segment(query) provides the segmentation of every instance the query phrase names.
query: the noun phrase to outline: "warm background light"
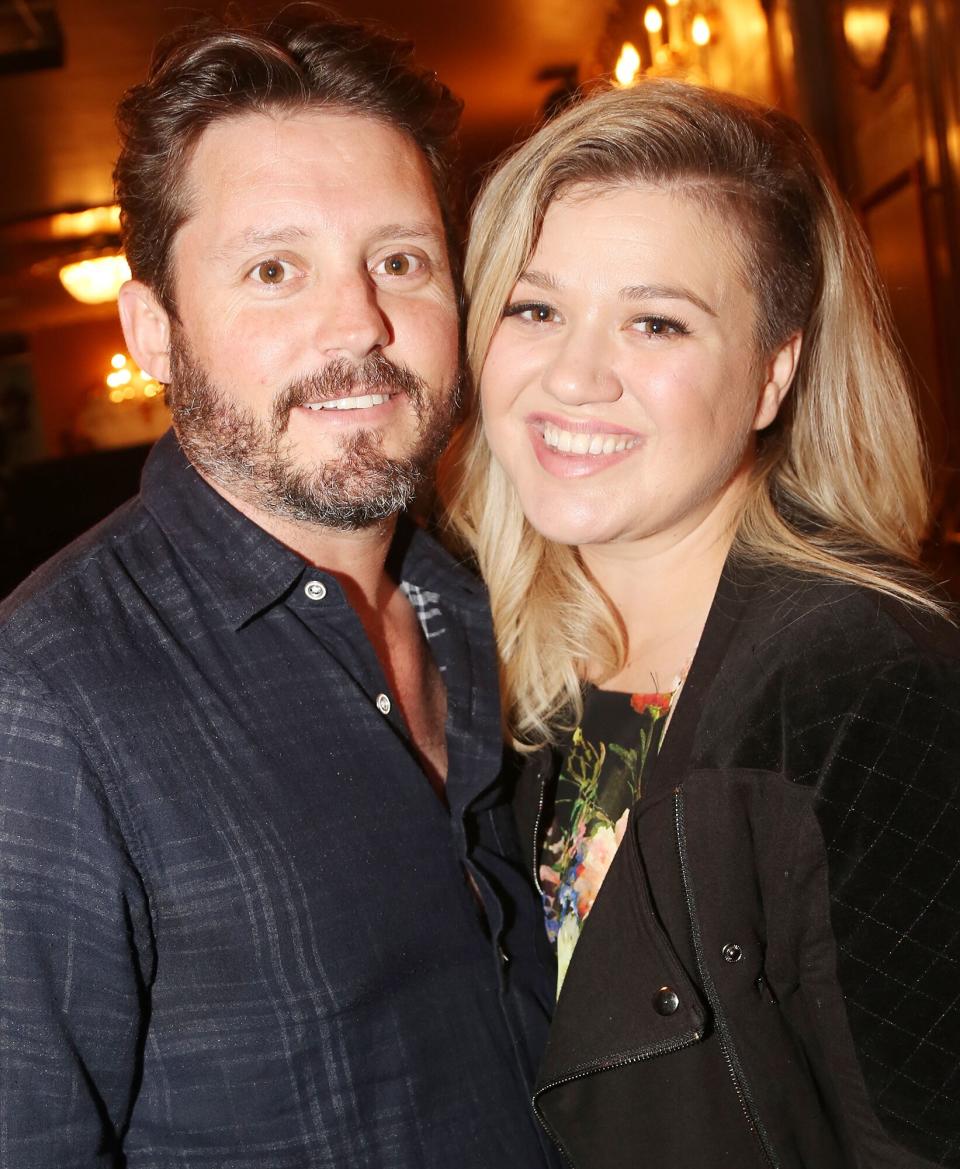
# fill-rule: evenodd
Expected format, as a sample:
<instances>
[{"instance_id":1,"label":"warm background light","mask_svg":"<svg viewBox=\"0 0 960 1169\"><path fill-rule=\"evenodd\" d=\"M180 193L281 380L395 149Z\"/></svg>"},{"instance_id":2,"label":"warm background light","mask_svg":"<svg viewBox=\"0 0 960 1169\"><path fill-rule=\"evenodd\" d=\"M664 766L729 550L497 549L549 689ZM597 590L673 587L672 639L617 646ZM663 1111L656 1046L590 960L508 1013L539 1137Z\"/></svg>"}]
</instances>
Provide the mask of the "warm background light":
<instances>
[{"instance_id":1,"label":"warm background light","mask_svg":"<svg viewBox=\"0 0 960 1169\"><path fill-rule=\"evenodd\" d=\"M711 39L711 31L710 26L706 18L701 15L697 15L693 20L691 27L691 38L695 44L702 47L707 45Z\"/></svg>"},{"instance_id":2,"label":"warm background light","mask_svg":"<svg viewBox=\"0 0 960 1169\"><path fill-rule=\"evenodd\" d=\"M81 238L98 235L106 235L118 233L120 229L120 209L118 205L110 205L91 208L82 211L56 214L50 219L50 232L56 238Z\"/></svg>"},{"instance_id":3,"label":"warm background light","mask_svg":"<svg viewBox=\"0 0 960 1169\"><path fill-rule=\"evenodd\" d=\"M130 269L124 257L120 255L102 256L65 265L58 272L63 287L76 299L87 304L100 304L115 300L122 284L130 279Z\"/></svg>"},{"instance_id":4,"label":"warm background light","mask_svg":"<svg viewBox=\"0 0 960 1169\"><path fill-rule=\"evenodd\" d=\"M651 6L646 9L643 20L644 26L648 32L657 33L661 31L663 26L663 19L661 13L656 7Z\"/></svg>"},{"instance_id":5,"label":"warm background light","mask_svg":"<svg viewBox=\"0 0 960 1169\"><path fill-rule=\"evenodd\" d=\"M865 5L851 5L845 9L843 16L843 26L844 36L848 44L865 67L872 67L880 60L890 34L890 15L888 11Z\"/></svg>"},{"instance_id":6,"label":"warm background light","mask_svg":"<svg viewBox=\"0 0 960 1169\"><path fill-rule=\"evenodd\" d=\"M631 42L624 42L614 70L614 75L618 83L625 87L631 85L635 79L641 64L639 53Z\"/></svg>"}]
</instances>

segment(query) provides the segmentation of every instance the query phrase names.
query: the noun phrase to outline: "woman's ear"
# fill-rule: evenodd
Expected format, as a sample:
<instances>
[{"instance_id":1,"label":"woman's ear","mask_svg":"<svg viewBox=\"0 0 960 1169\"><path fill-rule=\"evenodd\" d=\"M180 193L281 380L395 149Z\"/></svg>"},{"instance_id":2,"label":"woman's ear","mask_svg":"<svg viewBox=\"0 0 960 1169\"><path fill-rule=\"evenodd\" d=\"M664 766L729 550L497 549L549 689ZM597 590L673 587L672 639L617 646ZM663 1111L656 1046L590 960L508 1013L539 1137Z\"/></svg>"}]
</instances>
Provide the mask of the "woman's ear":
<instances>
[{"instance_id":1,"label":"woman's ear","mask_svg":"<svg viewBox=\"0 0 960 1169\"><path fill-rule=\"evenodd\" d=\"M165 385L170 382L170 325L169 316L152 290L140 281L130 280L121 287L118 298L118 308L124 335L129 352L140 368L156 381Z\"/></svg>"},{"instance_id":2,"label":"woman's ear","mask_svg":"<svg viewBox=\"0 0 960 1169\"><path fill-rule=\"evenodd\" d=\"M754 430L762 430L772 424L789 389L796 371L802 344L802 332L795 332L766 362L764 368L764 383L761 389L753 424Z\"/></svg>"}]
</instances>

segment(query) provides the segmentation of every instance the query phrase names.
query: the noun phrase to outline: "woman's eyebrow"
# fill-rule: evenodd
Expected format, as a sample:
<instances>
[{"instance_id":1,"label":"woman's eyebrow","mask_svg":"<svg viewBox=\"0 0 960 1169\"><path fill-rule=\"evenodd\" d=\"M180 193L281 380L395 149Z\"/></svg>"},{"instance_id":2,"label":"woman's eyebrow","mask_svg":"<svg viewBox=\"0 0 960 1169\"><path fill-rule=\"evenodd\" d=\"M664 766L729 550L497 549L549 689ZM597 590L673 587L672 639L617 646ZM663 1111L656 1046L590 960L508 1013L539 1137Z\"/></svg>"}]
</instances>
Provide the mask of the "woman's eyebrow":
<instances>
[{"instance_id":1,"label":"woman's eyebrow","mask_svg":"<svg viewBox=\"0 0 960 1169\"><path fill-rule=\"evenodd\" d=\"M681 286L655 285L637 285L621 288L619 295L621 300L670 299L685 300L697 307L712 317L718 317L719 313L693 291Z\"/></svg>"},{"instance_id":2,"label":"woman's eyebrow","mask_svg":"<svg viewBox=\"0 0 960 1169\"><path fill-rule=\"evenodd\" d=\"M532 269L527 269L519 275L517 282L523 282L531 284L546 291L559 292L562 287L561 282L551 275L551 274Z\"/></svg>"}]
</instances>

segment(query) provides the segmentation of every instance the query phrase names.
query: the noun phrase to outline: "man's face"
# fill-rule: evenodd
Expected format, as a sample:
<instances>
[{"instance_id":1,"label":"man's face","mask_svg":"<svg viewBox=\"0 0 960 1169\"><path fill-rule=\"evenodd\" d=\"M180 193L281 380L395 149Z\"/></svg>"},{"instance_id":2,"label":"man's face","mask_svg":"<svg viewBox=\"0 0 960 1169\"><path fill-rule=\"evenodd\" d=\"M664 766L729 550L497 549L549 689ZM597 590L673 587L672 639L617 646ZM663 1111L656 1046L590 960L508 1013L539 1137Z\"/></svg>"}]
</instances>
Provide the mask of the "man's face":
<instances>
[{"instance_id":1,"label":"man's face","mask_svg":"<svg viewBox=\"0 0 960 1169\"><path fill-rule=\"evenodd\" d=\"M178 321L171 321L169 401L182 446L200 472L259 511L343 529L365 526L404 507L450 435L458 373L457 311L442 221L425 160L413 143L397 131L367 117L326 111L247 115L215 123L203 133L186 173L189 218L176 237L171 256Z\"/></svg>"}]
</instances>

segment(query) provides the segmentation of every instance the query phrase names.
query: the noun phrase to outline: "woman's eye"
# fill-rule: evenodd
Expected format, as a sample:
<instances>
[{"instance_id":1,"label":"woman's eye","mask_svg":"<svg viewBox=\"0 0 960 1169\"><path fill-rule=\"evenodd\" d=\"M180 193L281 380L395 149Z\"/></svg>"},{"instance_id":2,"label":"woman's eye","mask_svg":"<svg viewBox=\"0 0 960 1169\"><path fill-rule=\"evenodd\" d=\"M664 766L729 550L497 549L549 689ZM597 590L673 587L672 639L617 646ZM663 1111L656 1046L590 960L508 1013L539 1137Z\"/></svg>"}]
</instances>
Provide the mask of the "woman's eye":
<instances>
[{"instance_id":1,"label":"woman's eye","mask_svg":"<svg viewBox=\"0 0 960 1169\"><path fill-rule=\"evenodd\" d=\"M656 336L685 334L689 331L681 321L665 317L650 316L638 319L633 323L636 330L646 335Z\"/></svg>"},{"instance_id":2,"label":"woman's eye","mask_svg":"<svg viewBox=\"0 0 960 1169\"><path fill-rule=\"evenodd\" d=\"M277 285L283 283L291 273L293 267L282 260L271 259L262 262L253 269L250 275L258 282L269 285Z\"/></svg>"},{"instance_id":3,"label":"woman's eye","mask_svg":"<svg viewBox=\"0 0 960 1169\"><path fill-rule=\"evenodd\" d=\"M521 302L507 306L503 313L504 317L514 317L535 323L548 323L554 321L557 316L556 312L550 305L542 303Z\"/></svg>"},{"instance_id":4,"label":"woman's eye","mask_svg":"<svg viewBox=\"0 0 960 1169\"><path fill-rule=\"evenodd\" d=\"M391 276L403 277L419 271L423 265L422 261L415 256L405 253L396 253L389 256L379 262L376 266L375 271L380 274Z\"/></svg>"}]
</instances>

